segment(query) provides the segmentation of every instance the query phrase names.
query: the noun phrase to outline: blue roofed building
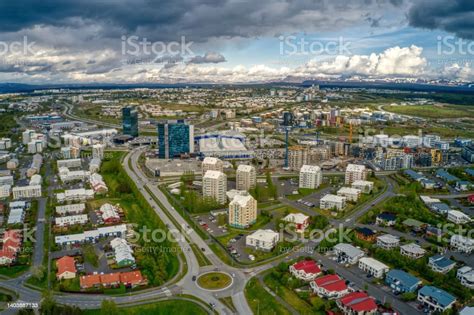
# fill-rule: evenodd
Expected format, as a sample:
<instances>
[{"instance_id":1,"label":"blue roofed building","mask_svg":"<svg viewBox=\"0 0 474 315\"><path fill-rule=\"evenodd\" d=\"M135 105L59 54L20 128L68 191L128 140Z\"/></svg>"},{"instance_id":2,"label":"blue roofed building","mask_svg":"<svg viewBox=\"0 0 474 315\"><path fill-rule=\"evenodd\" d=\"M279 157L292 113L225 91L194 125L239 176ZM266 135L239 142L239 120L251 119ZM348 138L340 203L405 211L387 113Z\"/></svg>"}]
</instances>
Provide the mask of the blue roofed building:
<instances>
[{"instance_id":1,"label":"blue roofed building","mask_svg":"<svg viewBox=\"0 0 474 315\"><path fill-rule=\"evenodd\" d=\"M401 293L410 292L415 292L417 288L422 284L421 280L415 277L404 271L398 269L394 269L389 271L386 275L385 282L393 291Z\"/></svg>"},{"instance_id":2,"label":"blue roofed building","mask_svg":"<svg viewBox=\"0 0 474 315\"><path fill-rule=\"evenodd\" d=\"M419 181L424 178L425 178L424 176L416 172L411 169L406 169L408 170L404 170L404 174L412 179L412 180Z\"/></svg>"},{"instance_id":3,"label":"blue roofed building","mask_svg":"<svg viewBox=\"0 0 474 315\"><path fill-rule=\"evenodd\" d=\"M446 204L441 202L437 202L429 205L430 209L437 213L442 214L446 214L452 209Z\"/></svg>"},{"instance_id":4,"label":"blue roofed building","mask_svg":"<svg viewBox=\"0 0 474 315\"><path fill-rule=\"evenodd\" d=\"M376 223L377 225L386 226L391 226L395 225L397 216L393 213L387 212L383 212L376 216Z\"/></svg>"},{"instance_id":5,"label":"blue roofed building","mask_svg":"<svg viewBox=\"0 0 474 315\"><path fill-rule=\"evenodd\" d=\"M461 191L467 191L471 189L473 185L472 184L471 182L467 181L457 181L455 186L456 190Z\"/></svg>"},{"instance_id":6,"label":"blue roofed building","mask_svg":"<svg viewBox=\"0 0 474 315\"><path fill-rule=\"evenodd\" d=\"M424 189L431 189L435 188L436 184L436 182L430 179L424 178L423 178L419 181L421 185Z\"/></svg>"},{"instance_id":7,"label":"blue roofed building","mask_svg":"<svg viewBox=\"0 0 474 315\"><path fill-rule=\"evenodd\" d=\"M431 268L433 271L441 273L447 273L448 272L455 267L456 263L453 261L441 255L436 255L431 257L430 256L428 264Z\"/></svg>"},{"instance_id":8,"label":"blue roofed building","mask_svg":"<svg viewBox=\"0 0 474 315\"><path fill-rule=\"evenodd\" d=\"M423 306L432 311L444 312L446 310L452 307L456 301L455 297L443 290L433 286L425 286L418 291L418 300Z\"/></svg>"},{"instance_id":9,"label":"blue roofed building","mask_svg":"<svg viewBox=\"0 0 474 315\"><path fill-rule=\"evenodd\" d=\"M468 168L466 168L465 171L465 173L473 177L474 177L474 169Z\"/></svg>"},{"instance_id":10,"label":"blue roofed building","mask_svg":"<svg viewBox=\"0 0 474 315\"><path fill-rule=\"evenodd\" d=\"M447 182L455 182L460 180L459 178L451 174L445 170L443 169L438 169L436 172L436 176L442 179Z\"/></svg>"}]
</instances>

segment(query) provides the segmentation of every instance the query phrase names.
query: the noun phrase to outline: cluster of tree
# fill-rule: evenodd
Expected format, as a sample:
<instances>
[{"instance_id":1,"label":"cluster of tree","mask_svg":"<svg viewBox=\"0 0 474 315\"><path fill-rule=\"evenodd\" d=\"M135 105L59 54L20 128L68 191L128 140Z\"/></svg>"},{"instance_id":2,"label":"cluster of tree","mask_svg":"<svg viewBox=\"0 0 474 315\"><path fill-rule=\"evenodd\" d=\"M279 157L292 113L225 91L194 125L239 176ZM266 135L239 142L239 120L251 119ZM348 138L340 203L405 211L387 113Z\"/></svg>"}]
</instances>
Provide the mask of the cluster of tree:
<instances>
[{"instance_id":1,"label":"cluster of tree","mask_svg":"<svg viewBox=\"0 0 474 315\"><path fill-rule=\"evenodd\" d=\"M182 193L182 197L184 198L183 202L183 206L191 213L200 213L207 212L218 209L222 208L224 206L212 198L207 197L203 197L195 191L190 191L184 190Z\"/></svg>"}]
</instances>

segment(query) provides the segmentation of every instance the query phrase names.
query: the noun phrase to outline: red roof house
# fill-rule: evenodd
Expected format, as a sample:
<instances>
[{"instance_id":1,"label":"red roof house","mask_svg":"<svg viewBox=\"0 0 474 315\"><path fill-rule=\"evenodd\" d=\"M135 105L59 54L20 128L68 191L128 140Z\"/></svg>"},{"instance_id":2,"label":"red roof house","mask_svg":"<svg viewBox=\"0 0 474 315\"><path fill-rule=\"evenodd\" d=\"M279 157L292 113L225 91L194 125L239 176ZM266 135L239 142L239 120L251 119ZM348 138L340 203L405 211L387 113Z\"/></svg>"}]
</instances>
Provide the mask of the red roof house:
<instances>
[{"instance_id":1,"label":"red roof house","mask_svg":"<svg viewBox=\"0 0 474 315\"><path fill-rule=\"evenodd\" d=\"M120 278L121 283L122 283L127 286L135 286L139 285L146 284L146 280L142 275L140 271L132 271L130 272L125 272L121 273Z\"/></svg>"},{"instance_id":2,"label":"red roof house","mask_svg":"<svg viewBox=\"0 0 474 315\"><path fill-rule=\"evenodd\" d=\"M345 295L349 293L349 289L346 284L346 281L335 274L331 274L318 278L310 282L310 286L317 295L321 297L332 298L340 298Z\"/></svg>"},{"instance_id":3,"label":"red roof house","mask_svg":"<svg viewBox=\"0 0 474 315\"><path fill-rule=\"evenodd\" d=\"M301 261L296 263L289 267L289 271L297 278L305 281L309 281L314 280L317 276L321 274L321 270L320 268L314 260L303 260Z\"/></svg>"},{"instance_id":4,"label":"red roof house","mask_svg":"<svg viewBox=\"0 0 474 315\"><path fill-rule=\"evenodd\" d=\"M369 296L366 292L356 291L358 292L352 292L348 294L339 300L338 300L337 304L342 311L346 314L366 315L370 314L374 314L377 310L377 305L374 298Z\"/></svg>"},{"instance_id":5,"label":"red roof house","mask_svg":"<svg viewBox=\"0 0 474 315\"><path fill-rule=\"evenodd\" d=\"M77 271L75 265L75 261L73 257L68 256L64 256L56 261L56 264L58 271L56 275L58 280L65 279L71 279L76 277L76 273Z\"/></svg>"},{"instance_id":6,"label":"red roof house","mask_svg":"<svg viewBox=\"0 0 474 315\"><path fill-rule=\"evenodd\" d=\"M474 204L474 195L470 195L469 197L468 195L468 200L469 202Z\"/></svg>"}]
</instances>

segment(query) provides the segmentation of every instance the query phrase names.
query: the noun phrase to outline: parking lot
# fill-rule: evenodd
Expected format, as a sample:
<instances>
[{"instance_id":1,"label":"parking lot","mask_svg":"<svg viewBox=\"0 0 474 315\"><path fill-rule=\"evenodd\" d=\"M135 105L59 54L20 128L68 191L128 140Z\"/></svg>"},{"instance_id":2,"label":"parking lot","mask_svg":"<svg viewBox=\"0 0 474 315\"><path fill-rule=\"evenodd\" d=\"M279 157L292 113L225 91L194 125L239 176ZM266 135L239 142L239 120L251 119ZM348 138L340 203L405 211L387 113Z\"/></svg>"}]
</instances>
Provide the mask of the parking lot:
<instances>
[{"instance_id":1,"label":"parking lot","mask_svg":"<svg viewBox=\"0 0 474 315\"><path fill-rule=\"evenodd\" d=\"M211 214L206 214L202 215L196 216L194 218L199 225L207 232L212 235L216 237L222 236L228 233L228 232L224 225L219 225L218 222L218 218L214 216Z\"/></svg>"}]
</instances>

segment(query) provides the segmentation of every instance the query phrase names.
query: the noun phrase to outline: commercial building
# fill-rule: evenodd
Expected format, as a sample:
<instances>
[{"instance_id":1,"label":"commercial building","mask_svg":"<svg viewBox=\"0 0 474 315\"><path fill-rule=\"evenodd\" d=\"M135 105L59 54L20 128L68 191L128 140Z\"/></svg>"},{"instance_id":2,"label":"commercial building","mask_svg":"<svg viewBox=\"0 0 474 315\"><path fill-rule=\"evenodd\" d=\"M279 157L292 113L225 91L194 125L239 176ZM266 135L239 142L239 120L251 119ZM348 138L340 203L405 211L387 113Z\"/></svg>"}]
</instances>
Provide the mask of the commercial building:
<instances>
[{"instance_id":1,"label":"commercial building","mask_svg":"<svg viewBox=\"0 0 474 315\"><path fill-rule=\"evenodd\" d=\"M365 255L363 251L357 248L350 244L346 243L339 243L334 246L334 251L337 256L339 262L344 263L352 264L356 264L360 258L361 258Z\"/></svg>"},{"instance_id":2,"label":"commercial building","mask_svg":"<svg viewBox=\"0 0 474 315\"><path fill-rule=\"evenodd\" d=\"M273 231L269 229L266 230L260 229L249 235L246 238L246 246L252 247L258 250L267 251L271 251L275 247L279 240L279 233Z\"/></svg>"},{"instance_id":3,"label":"commercial building","mask_svg":"<svg viewBox=\"0 0 474 315\"><path fill-rule=\"evenodd\" d=\"M233 199L229 204L228 211L228 222L230 226L235 227L242 228L246 228L255 223L257 219L257 201L250 195L236 195Z\"/></svg>"},{"instance_id":4,"label":"commercial building","mask_svg":"<svg viewBox=\"0 0 474 315\"><path fill-rule=\"evenodd\" d=\"M204 176L207 171L210 170L216 171L223 172L223 161L218 158L214 157L205 157L201 165L202 171L202 175Z\"/></svg>"},{"instance_id":5,"label":"commercial building","mask_svg":"<svg viewBox=\"0 0 474 315\"><path fill-rule=\"evenodd\" d=\"M322 181L322 174L321 169L319 166L309 165L303 165L300 170L299 177L299 188L315 189L319 187L321 185Z\"/></svg>"},{"instance_id":6,"label":"commercial building","mask_svg":"<svg viewBox=\"0 0 474 315\"><path fill-rule=\"evenodd\" d=\"M309 226L309 221L310 217L301 213L290 213L282 219L282 220L286 222L293 223L295 226L295 231L299 233L304 233L305 229Z\"/></svg>"},{"instance_id":7,"label":"commercial building","mask_svg":"<svg viewBox=\"0 0 474 315\"><path fill-rule=\"evenodd\" d=\"M324 276L323 276L314 280L310 282L310 286L314 293L323 298L334 299L341 298L349 293L349 289L347 285L345 280L340 277L336 274L329 274Z\"/></svg>"},{"instance_id":8,"label":"commercial building","mask_svg":"<svg viewBox=\"0 0 474 315\"><path fill-rule=\"evenodd\" d=\"M447 258L441 255L436 255L429 258L428 264L431 269L436 272L442 273L446 273L448 272L455 267L456 263L450 259Z\"/></svg>"},{"instance_id":9,"label":"commercial building","mask_svg":"<svg viewBox=\"0 0 474 315\"><path fill-rule=\"evenodd\" d=\"M13 199L18 200L16 199L29 198L36 198L41 197L42 194L41 189L41 185L35 185L31 186L21 186L13 187L12 191L13 195Z\"/></svg>"},{"instance_id":10,"label":"commercial building","mask_svg":"<svg viewBox=\"0 0 474 315\"><path fill-rule=\"evenodd\" d=\"M359 199L361 192L361 190L354 188L346 187L342 187L337 191L337 195L343 197L345 197L347 201L357 202L358 198Z\"/></svg>"},{"instance_id":11,"label":"commercial building","mask_svg":"<svg viewBox=\"0 0 474 315\"><path fill-rule=\"evenodd\" d=\"M353 182L352 181L351 187L355 189L359 189L362 193L367 194L371 192L373 190L374 182L370 181L362 180L357 180Z\"/></svg>"},{"instance_id":12,"label":"commercial building","mask_svg":"<svg viewBox=\"0 0 474 315\"><path fill-rule=\"evenodd\" d=\"M345 176L345 183L346 185L350 185L354 182L360 180L364 180L364 182L367 178L368 172L365 166L363 165L352 164L348 164L346 169Z\"/></svg>"},{"instance_id":13,"label":"commercial building","mask_svg":"<svg viewBox=\"0 0 474 315\"><path fill-rule=\"evenodd\" d=\"M413 259L417 259L423 257L426 253L426 249L425 251L422 247L415 243L409 243L411 244L407 244L400 246L400 254L401 254L408 257Z\"/></svg>"},{"instance_id":14,"label":"commercial building","mask_svg":"<svg viewBox=\"0 0 474 315\"><path fill-rule=\"evenodd\" d=\"M433 286L428 285L421 288L418 292L417 300L425 307L429 309L430 311L437 312L441 313L452 307L456 301L455 297L443 290Z\"/></svg>"},{"instance_id":15,"label":"commercial building","mask_svg":"<svg viewBox=\"0 0 474 315\"><path fill-rule=\"evenodd\" d=\"M423 284L421 280L411 275L404 271L396 269L393 269L386 273L385 282L393 291L401 293L410 292L415 292L420 285Z\"/></svg>"},{"instance_id":16,"label":"commercial building","mask_svg":"<svg viewBox=\"0 0 474 315\"><path fill-rule=\"evenodd\" d=\"M450 244L451 246L459 251L470 254L474 248L474 240L470 238L460 235L452 235L450 240Z\"/></svg>"},{"instance_id":17,"label":"commercial building","mask_svg":"<svg viewBox=\"0 0 474 315\"><path fill-rule=\"evenodd\" d=\"M290 273L297 278L304 281L311 281L313 280L322 273L321 269L320 268L314 260L302 260L290 266L289 269Z\"/></svg>"},{"instance_id":18,"label":"commercial building","mask_svg":"<svg viewBox=\"0 0 474 315\"><path fill-rule=\"evenodd\" d=\"M386 265L380 262L379 261L369 257L363 257L359 259L358 267L365 272L375 277L376 278L383 278L384 274L389 271L389 267Z\"/></svg>"},{"instance_id":19,"label":"commercial building","mask_svg":"<svg viewBox=\"0 0 474 315\"><path fill-rule=\"evenodd\" d=\"M254 151L246 149L245 142L246 136L233 130L229 130L225 131L220 131L197 136L194 138L198 145L200 154L205 157L218 157L224 159L250 159L254 157Z\"/></svg>"},{"instance_id":20,"label":"commercial building","mask_svg":"<svg viewBox=\"0 0 474 315\"><path fill-rule=\"evenodd\" d=\"M182 156L183 155L188 155L194 152L194 126L186 123L184 120L168 120L170 121L161 122L157 124L158 136L158 155L160 159L168 159Z\"/></svg>"},{"instance_id":21,"label":"commercial building","mask_svg":"<svg viewBox=\"0 0 474 315\"><path fill-rule=\"evenodd\" d=\"M212 198L216 201L221 204L225 204L226 202L227 180L227 176L223 173L218 171L208 170L205 174L202 181L203 187L203 196Z\"/></svg>"},{"instance_id":22,"label":"commercial building","mask_svg":"<svg viewBox=\"0 0 474 315\"><path fill-rule=\"evenodd\" d=\"M138 112L136 108L131 106L127 106L127 107L122 108L122 120L123 134L128 135L134 137L138 137L139 133L138 126Z\"/></svg>"},{"instance_id":23,"label":"commercial building","mask_svg":"<svg viewBox=\"0 0 474 315\"><path fill-rule=\"evenodd\" d=\"M248 191L256 186L256 171L254 166L242 164L238 166L236 173L236 189L239 190L244 190Z\"/></svg>"},{"instance_id":24,"label":"commercial building","mask_svg":"<svg viewBox=\"0 0 474 315\"><path fill-rule=\"evenodd\" d=\"M327 194L322 198L320 200L320 208L323 209L335 209L339 211L346 207L346 198L344 197L339 196L331 194Z\"/></svg>"}]
</instances>

